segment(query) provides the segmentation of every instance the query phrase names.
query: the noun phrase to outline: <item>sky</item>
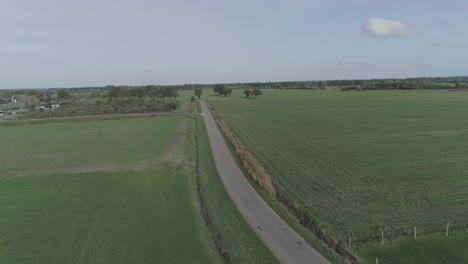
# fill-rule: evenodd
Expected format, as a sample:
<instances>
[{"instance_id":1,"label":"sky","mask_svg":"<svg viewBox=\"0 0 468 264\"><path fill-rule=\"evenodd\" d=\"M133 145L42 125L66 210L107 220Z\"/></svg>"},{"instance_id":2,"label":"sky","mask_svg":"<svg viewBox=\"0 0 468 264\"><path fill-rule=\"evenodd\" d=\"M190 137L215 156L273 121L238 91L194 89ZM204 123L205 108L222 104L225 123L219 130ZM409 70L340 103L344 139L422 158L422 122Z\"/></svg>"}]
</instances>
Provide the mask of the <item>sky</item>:
<instances>
[{"instance_id":1,"label":"sky","mask_svg":"<svg viewBox=\"0 0 468 264\"><path fill-rule=\"evenodd\" d=\"M468 75L468 0L298 0L126 0L82 0L78 1L52 0L0 0L0 89L17 88L77 87L89 86L248 82L340 79L399 78L426 76L451 76Z\"/></svg>"}]
</instances>

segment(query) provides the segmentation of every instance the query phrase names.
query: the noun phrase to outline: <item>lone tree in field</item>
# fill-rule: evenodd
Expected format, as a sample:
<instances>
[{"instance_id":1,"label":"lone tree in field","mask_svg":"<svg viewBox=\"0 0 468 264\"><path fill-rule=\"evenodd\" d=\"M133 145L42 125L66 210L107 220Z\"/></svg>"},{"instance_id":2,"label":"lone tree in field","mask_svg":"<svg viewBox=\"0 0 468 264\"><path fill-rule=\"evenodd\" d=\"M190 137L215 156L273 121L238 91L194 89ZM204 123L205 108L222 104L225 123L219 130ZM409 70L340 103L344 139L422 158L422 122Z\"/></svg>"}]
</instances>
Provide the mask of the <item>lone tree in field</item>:
<instances>
[{"instance_id":1,"label":"lone tree in field","mask_svg":"<svg viewBox=\"0 0 468 264\"><path fill-rule=\"evenodd\" d=\"M198 88L194 90L196 91L194 92L195 94L198 98L199 100L202 94L202 89L200 88Z\"/></svg>"},{"instance_id":2,"label":"lone tree in field","mask_svg":"<svg viewBox=\"0 0 468 264\"><path fill-rule=\"evenodd\" d=\"M227 88L225 87L221 92L222 95L226 96L230 96L232 92L232 88Z\"/></svg>"},{"instance_id":3,"label":"lone tree in field","mask_svg":"<svg viewBox=\"0 0 468 264\"><path fill-rule=\"evenodd\" d=\"M260 95L264 94L262 92L259 88L254 88L251 93L253 95L256 97L259 95Z\"/></svg>"},{"instance_id":4,"label":"lone tree in field","mask_svg":"<svg viewBox=\"0 0 468 264\"><path fill-rule=\"evenodd\" d=\"M219 95L229 96L232 92L232 88L227 88L226 86L218 84L214 86L214 92L218 94Z\"/></svg>"},{"instance_id":5,"label":"lone tree in field","mask_svg":"<svg viewBox=\"0 0 468 264\"><path fill-rule=\"evenodd\" d=\"M219 94L218 95L222 94L223 91L227 89L226 88L224 85L218 84L216 85L215 85L213 89L215 93Z\"/></svg>"},{"instance_id":6,"label":"lone tree in field","mask_svg":"<svg viewBox=\"0 0 468 264\"><path fill-rule=\"evenodd\" d=\"M244 95L247 97L245 98L249 98L249 97L251 93L252 92L248 89L247 89L245 90L244 91Z\"/></svg>"}]
</instances>

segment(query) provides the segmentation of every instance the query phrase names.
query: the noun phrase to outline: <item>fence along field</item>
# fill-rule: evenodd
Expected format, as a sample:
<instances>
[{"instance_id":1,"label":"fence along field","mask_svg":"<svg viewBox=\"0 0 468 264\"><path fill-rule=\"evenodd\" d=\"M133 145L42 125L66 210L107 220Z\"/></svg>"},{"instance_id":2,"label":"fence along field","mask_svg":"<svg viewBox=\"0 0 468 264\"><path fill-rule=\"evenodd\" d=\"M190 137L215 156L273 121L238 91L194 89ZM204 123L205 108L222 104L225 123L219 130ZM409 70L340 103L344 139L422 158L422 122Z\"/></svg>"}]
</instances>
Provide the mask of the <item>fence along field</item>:
<instances>
[{"instance_id":1,"label":"fence along field","mask_svg":"<svg viewBox=\"0 0 468 264\"><path fill-rule=\"evenodd\" d=\"M193 170L190 166L189 119L183 116L97 121L75 122L0 127L0 135L3 145L0 152L0 263L222 263L200 217L197 206L193 178Z\"/></svg>"},{"instance_id":2,"label":"fence along field","mask_svg":"<svg viewBox=\"0 0 468 264\"><path fill-rule=\"evenodd\" d=\"M239 90L228 98L211 96L207 98L243 143L267 169L274 178L275 186L280 195L295 211L317 221L320 229L342 247L348 247L349 237L356 248L380 244L382 232L387 246L402 239L414 239L414 229L417 228L417 239L435 235L444 239L447 223L450 223L450 234L463 233L468 226L468 122L468 94L443 91L368 91L364 92L290 91L268 90L258 99L242 99ZM466 244L466 239L456 240Z\"/></svg>"}]
</instances>

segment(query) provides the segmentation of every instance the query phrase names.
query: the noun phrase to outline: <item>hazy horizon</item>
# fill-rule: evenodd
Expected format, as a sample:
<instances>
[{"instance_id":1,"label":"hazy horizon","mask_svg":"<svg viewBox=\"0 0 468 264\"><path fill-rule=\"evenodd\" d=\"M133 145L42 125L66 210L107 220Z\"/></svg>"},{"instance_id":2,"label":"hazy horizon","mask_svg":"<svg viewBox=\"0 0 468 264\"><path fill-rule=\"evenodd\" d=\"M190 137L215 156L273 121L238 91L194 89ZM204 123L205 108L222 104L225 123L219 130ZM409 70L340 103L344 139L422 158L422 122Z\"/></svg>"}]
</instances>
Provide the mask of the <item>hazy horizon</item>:
<instances>
[{"instance_id":1,"label":"hazy horizon","mask_svg":"<svg viewBox=\"0 0 468 264\"><path fill-rule=\"evenodd\" d=\"M20 0L0 2L0 54L3 59L0 63L0 89L98 87L109 85L139 85L156 84L167 85L251 82L303 81L318 80L431 77L467 75L468 57L468 37L464 33L468 25L468 0L434 1L387 1L361 0L307 1L303 0L287 1L247 1L223 2L208 0L194 2L174 1L146 1L108 0L98 1Z\"/></svg>"},{"instance_id":2,"label":"hazy horizon","mask_svg":"<svg viewBox=\"0 0 468 264\"><path fill-rule=\"evenodd\" d=\"M227 82L205 83L153 83L137 84L139 83L131 84L112 84L100 85L78 86L61 86L39 87L30 87L8 88L0 88L0 90L10 90L45 89L67 89L94 88L101 88L109 85L119 87L127 86L130 87L134 87L150 85L163 86L171 86L194 85L212 85L219 84L252 83L265 83L298 82L305 82L324 81L347 80L373 80L396 79L407 79L430 78L435 78L468 77L468 73L467 75L458 75L436 76L425 76L403 77L374 78L372 79L368 78L356 79L327 79L305 80L294 80L264 81L245 81Z\"/></svg>"}]
</instances>

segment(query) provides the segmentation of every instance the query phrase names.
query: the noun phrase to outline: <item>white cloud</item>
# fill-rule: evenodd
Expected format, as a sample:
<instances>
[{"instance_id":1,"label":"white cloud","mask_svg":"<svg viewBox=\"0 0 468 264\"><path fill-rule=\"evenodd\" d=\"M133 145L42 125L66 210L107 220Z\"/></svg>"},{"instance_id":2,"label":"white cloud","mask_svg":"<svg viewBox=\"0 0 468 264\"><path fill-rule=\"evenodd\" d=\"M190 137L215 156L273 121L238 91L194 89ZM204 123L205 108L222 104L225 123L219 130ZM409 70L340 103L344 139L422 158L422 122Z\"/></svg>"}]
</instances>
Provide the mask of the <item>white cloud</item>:
<instances>
[{"instance_id":1,"label":"white cloud","mask_svg":"<svg viewBox=\"0 0 468 264\"><path fill-rule=\"evenodd\" d=\"M374 37L379 38L403 37L408 36L412 34L410 29L399 20L391 20L380 18L369 18L363 28L364 31Z\"/></svg>"}]
</instances>

